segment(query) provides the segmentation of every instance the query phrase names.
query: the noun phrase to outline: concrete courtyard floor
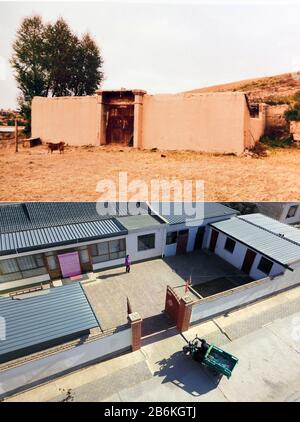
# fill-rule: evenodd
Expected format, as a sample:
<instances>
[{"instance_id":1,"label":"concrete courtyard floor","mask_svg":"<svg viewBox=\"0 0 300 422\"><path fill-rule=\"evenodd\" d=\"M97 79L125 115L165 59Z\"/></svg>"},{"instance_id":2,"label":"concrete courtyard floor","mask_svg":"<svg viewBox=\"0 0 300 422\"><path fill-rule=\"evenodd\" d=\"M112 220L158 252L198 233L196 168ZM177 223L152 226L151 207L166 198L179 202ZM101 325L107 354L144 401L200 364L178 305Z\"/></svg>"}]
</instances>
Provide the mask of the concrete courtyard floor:
<instances>
[{"instance_id":1,"label":"concrete courtyard floor","mask_svg":"<svg viewBox=\"0 0 300 422\"><path fill-rule=\"evenodd\" d=\"M99 319L103 330L110 329L127 323L127 298L129 299L133 312L138 312L144 320L143 327L146 333L166 328L171 322L167 320L164 313L166 290L167 285L171 286L180 298L185 294L184 283L191 279L193 284L208 282L223 277L230 279L236 285L243 284L249 278L216 255L201 250L184 255L152 260L133 264L129 275L125 271L125 267L106 270L93 274L93 280L82 284ZM189 296L197 300L198 296L189 291Z\"/></svg>"},{"instance_id":2,"label":"concrete courtyard floor","mask_svg":"<svg viewBox=\"0 0 300 422\"><path fill-rule=\"evenodd\" d=\"M147 338L141 350L100 363L70 374L8 399L6 401L109 401L113 402L134 401L174 402L179 401L300 401L300 338L299 334L300 316L300 286L231 313L226 317L221 317L195 326L183 334L188 339L193 339L196 333L210 342L214 342L240 359L229 381L224 376L219 383L213 374L180 352L185 342L184 337L173 328Z\"/></svg>"}]
</instances>

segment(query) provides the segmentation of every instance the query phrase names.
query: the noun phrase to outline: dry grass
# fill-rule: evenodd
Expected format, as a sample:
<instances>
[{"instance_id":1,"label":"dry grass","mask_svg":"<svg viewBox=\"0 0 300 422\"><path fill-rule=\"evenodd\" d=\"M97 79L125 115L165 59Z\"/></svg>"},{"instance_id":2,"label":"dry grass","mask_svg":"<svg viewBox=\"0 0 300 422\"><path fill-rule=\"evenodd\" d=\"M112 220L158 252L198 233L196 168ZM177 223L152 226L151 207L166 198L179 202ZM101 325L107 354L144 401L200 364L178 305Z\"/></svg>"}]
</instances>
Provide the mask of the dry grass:
<instances>
[{"instance_id":1,"label":"dry grass","mask_svg":"<svg viewBox=\"0 0 300 422\"><path fill-rule=\"evenodd\" d=\"M0 200L5 201L64 201L95 200L99 198L96 188L97 182L102 179L111 179L117 182L118 178L118 172L127 172L129 182L134 179L142 179L148 182L153 178L168 179L173 177L180 180L187 179L197 180L203 179L205 183L205 200L220 201L252 201L256 200L265 201L300 201L300 149L290 148L269 151L268 157L256 159L246 157L224 156L191 152L145 151L116 147L95 147L67 148L64 154L48 154L45 146L36 147L31 149L20 147L19 153L14 153L13 144L6 142L0 142Z\"/></svg>"}]
</instances>

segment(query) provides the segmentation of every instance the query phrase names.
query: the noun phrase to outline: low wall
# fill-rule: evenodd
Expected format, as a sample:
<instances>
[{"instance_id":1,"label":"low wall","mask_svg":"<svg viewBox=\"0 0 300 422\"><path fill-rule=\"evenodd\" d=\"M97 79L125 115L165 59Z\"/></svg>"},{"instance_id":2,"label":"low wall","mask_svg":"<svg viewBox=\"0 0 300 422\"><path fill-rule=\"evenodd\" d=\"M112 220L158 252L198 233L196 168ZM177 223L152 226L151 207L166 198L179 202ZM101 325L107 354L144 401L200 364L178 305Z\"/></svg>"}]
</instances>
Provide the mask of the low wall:
<instances>
[{"instance_id":1,"label":"low wall","mask_svg":"<svg viewBox=\"0 0 300 422\"><path fill-rule=\"evenodd\" d=\"M146 149L155 148L170 150L186 150L203 151L215 153L230 153L241 154L245 149L245 110L247 106L244 93L227 92L229 93L191 94L145 95L143 105L142 140L142 147Z\"/></svg>"},{"instance_id":2,"label":"low wall","mask_svg":"<svg viewBox=\"0 0 300 422\"><path fill-rule=\"evenodd\" d=\"M131 350L132 342L132 331L130 326L124 329L88 342L88 343L76 346L69 349L48 355L35 360L30 361L0 372L0 399L7 396L42 383L89 364L97 362L126 351Z\"/></svg>"},{"instance_id":3,"label":"low wall","mask_svg":"<svg viewBox=\"0 0 300 422\"><path fill-rule=\"evenodd\" d=\"M260 299L271 295L300 284L300 272L299 269L292 272L288 270L282 275L277 276L273 278L268 277L250 283L207 298L201 299L197 302L193 304L190 322L191 324L196 323L201 321L243 306Z\"/></svg>"},{"instance_id":4,"label":"low wall","mask_svg":"<svg viewBox=\"0 0 300 422\"><path fill-rule=\"evenodd\" d=\"M58 142L62 141L70 145L76 146L83 145L100 145L100 105L97 105L97 96L86 96L84 97L56 97L52 98L34 97L32 104L32 138L39 137L43 142Z\"/></svg>"}]
</instances>

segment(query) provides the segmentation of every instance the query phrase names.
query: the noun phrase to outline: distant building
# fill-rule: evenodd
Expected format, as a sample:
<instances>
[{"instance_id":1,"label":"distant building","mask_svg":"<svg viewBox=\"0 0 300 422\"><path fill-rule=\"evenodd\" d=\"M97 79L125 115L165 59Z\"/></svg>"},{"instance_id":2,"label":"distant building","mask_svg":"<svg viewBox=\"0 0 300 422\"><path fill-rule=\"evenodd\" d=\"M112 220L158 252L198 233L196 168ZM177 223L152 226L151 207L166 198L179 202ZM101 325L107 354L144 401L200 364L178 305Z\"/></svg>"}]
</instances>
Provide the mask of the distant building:
<instances>
[{"instance_id":1,"label":"distant building","mask_svg":"<svg viewBox=\"0 0 300 422\"><path fill-rule=\"evenodd\" d=\"M94 145L121 144L139 148L149 149L156 148L163 150L183 150L202 151L214 153L229 153L240 154L247 148L253 147L265 130L265 106L260 104L257 116L252 117L248 101L246 95L242 92L162 94L154 95L148 95L144 90L130 90L122 89L110 91L98 91L96 96L74 97L56 97L52 98L34 97L32 104L32 136L41 138L43 142L56 142L63 141L70 145Z\"/></svg>"},{"instance_id":2,"label":"distant building","mask_svg":"<svg viewBox=\"0 0 300 422\"><path fill-rule=\"evenodd\" d=\"M257 209L263 214L273 218L281 222L288 224L300 224L300 206L299 202L260 202L256 203Z\"/></svg>"}]
</instances>

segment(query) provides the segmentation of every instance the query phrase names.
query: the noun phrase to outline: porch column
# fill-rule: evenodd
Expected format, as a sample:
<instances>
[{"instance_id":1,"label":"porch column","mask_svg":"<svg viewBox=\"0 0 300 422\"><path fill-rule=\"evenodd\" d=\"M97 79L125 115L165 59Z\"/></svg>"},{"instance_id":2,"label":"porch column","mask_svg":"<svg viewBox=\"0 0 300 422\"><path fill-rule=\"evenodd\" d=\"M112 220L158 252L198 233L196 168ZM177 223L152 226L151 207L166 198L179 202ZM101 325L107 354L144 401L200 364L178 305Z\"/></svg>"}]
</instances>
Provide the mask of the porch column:
<instances>
[{"instance_id":1,"label":"porch column","mask_svg":"<svg viewBox=\"0 0 300 422\"><path fill-rule=\"evenodd\" d=\"M97 97L97 102L96 109L97 107L98 125L98 129L97 133L98 145L105 145L106 143L106 116L105 107L103 103L103 98L102 94L103 92L102 90L98 90L96 91Z\"/></svg>"},{"instance_id":2,"label":"porch column","mask_svg":"<svg viewBox=\"0 0 300 422\"><path fill-rule=\"evenodd\" d=\"M143 101L143 97L146 93L146 91L140 90L133 90L134 98L134 132L133 139L134 141L133 146L136 148L142 147L142 115Z\"/></svg>"}]
</instances>

